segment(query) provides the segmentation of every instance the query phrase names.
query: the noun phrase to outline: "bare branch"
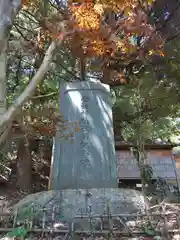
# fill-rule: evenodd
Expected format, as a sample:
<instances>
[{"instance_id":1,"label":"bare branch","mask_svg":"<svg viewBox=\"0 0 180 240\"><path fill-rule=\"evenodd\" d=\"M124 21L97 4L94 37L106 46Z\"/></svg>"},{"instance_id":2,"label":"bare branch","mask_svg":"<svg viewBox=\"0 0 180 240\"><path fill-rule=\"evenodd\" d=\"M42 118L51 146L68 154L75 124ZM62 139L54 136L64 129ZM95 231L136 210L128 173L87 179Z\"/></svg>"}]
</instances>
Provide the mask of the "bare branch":
<instances>
[{"instance_id":1,"label":"bare branch","mask_svg":"<svg viewBox=\"0 0 180 240\"><path fill-rule=\"evenodd\" d=\"M42 95L40 95L32 97L32 99L39 99L46 98L54 96L58 94L58 90L57 92L53 92L48 94Z\"/></svg>"}]
</instances>

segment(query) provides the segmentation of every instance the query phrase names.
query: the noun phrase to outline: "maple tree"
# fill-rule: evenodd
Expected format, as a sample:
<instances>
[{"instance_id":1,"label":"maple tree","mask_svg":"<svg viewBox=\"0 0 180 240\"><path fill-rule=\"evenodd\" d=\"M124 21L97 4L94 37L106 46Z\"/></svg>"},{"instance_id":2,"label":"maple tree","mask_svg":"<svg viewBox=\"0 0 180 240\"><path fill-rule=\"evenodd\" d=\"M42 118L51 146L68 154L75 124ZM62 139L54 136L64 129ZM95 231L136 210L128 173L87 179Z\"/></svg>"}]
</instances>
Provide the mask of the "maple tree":
<instances>
[{"instance_id":1,"label":"maple tree","mask_svg":"<svg viewBox=\"0 0 180 240\"><path fill-rule=\"evenodd\" d=\"M152 12L157 13L156 9L157 9L163 5L158 1L148 0L144 1L130 0L125 1L121 0L108 1L104 0L95 0L97 1L87 0L83 1L79 0L74 1L70 0L65 4L58 0L56 1L46 1L55 6L57 11L54 11L52 15L48 13L48 17L43 17L43 19L39 19L41 27L41 32L37 39L30 42L37 47L42 48L48 38L53 40L57 39L67 31L71 34L66 37L65 41L75 56L80 58L91 59L95 57L101 59L98 71L103 69L106 75L112 79L116 77L121 79L122 81L127 71L127 66L132 69L137 64L141 61L146 61L148 56L155 54L163 55L163 48L165 39L162 36L157 30L156 24L153 21L150 25L149 17ZM21 7L22 7L30 12L33 12L44 1L34 0L21 0ZM89 66L88 70L97 71L94 67ZM117 66L117 62L123 62L123 64ZM14 1L12 5L20 1ZM155 6L155 10L152 11L153 6ZM172 5L176 8L175 4Z\"/></svg>"},{"instance_id":2,"label":"maple tree","mask_svg":"<svg viewBox=\"0 0 180 240\"><path fill-rule=\"evenodd\" d=\"M67 51L76 59L80 60L80 63L85 65L84 67L87 72L96 77L99 74L101 81L111 84L115 81L119 84L127 81L129 75L139 73L140 70L148 61L153 55L163 57L164 53L164 45L165 39L163 35L157 31L156 23L150 23L149 18L150 13L155 5L157 1L117 0L112 1L100 0L93 1L89 0L83 1L68 1L64 3L58 0L54 1L26 0L22 0L21 3L22 10L19 14L24 13L29 14L29 18L35 18L39 29L38 33L32 34L30 39L24 44L23 48L28 48L31 53L40 53L42 59L47 48L50 44L50 47L45 56L44 60L27 87L17 100L15 105L11 106L0 122L1 128L9 122L15 115L18 109L29 99L35 91L36 87L42 80L49 68L50 63L59 50L60 45L65 47ZM40 14L37 10L45 2L49 7L45 15Z\"/></svg>"},{"instance_id":3,"label":"maple tree","mask_svg":"<svg viewBox=\"0 0 180 240\"><path fill-rule=\"evenodd\" d=\"M68 5L66 9L62 9L60 4L57 12L49 17L42 19L42 29L43 33L39 40L39 45L41 47L46 37L53 39L57 39L66 32L69 33L64 40L74 56L87 61L93 58L101 58L100 66L98 70L104 70L106 76L113 78L114 76L118 77L122 80L127 64L129 67L132 62L145 61L148 56L154 54L163 55L163 40L161 36L157 34L155 26L148 23L148 17L146 11L153 3L153 1L144 1L143 5L136 0L122 1L124 0L114 1L99 0L95 1L88 0L84 1L68 1ZM22 1L23 7L33 9L37 6L38 0L32 1ZM122 61L125 63L123 68L118 69L113 66L118 61ZM87 69L94 71L94 70L91 66Z\"/></svg>"}]
</instances>

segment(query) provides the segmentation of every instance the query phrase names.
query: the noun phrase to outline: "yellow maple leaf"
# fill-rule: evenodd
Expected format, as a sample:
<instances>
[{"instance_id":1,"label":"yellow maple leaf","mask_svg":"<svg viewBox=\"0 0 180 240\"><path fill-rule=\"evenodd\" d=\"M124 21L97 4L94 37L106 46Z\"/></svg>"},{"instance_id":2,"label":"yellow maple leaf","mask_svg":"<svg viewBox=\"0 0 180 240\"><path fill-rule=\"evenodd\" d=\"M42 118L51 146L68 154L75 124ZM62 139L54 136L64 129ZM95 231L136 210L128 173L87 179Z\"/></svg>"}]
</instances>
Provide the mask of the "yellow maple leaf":
<instances>
[{"instance_id":1,"label":"yellow maple leaf","mask_svg":"<svg viewBox=\"0 0 180 240\"><path fill-rule=\"evenodd\" d=\"M152 5L154 1L155 0L147 0L148 5Z\"/></svg>"},{"instance_id":2,"label":"yellow maple leaf","mask_svg":"<svg viewBox=\"0 0 180 240\"><path fill-rule=\"evenodd\" d=\"M132 8L129 6L128 6L124 8L124 16L125 16L129 17L127 16L131 15L132 11Z\"/></svg>"},{"instance_id":3,"label":"yellow maple leaf","mask_svg":"<svg viewBox=\"0 0 180 240\"><path fill-rule=\"evenodd\" d=\"M102 4L100 4L96 3L94 6L94 8L95 12L99 14L100 15L102 15L104 11L104 8Z\"/></svg>"},{"instance_id":4,"label":"yellow maple leaf","mask_svg":"<svg viewBox=\"0 0 180 240\"><path fill-rule=\"evenodd\" d=\"M88 30L95 30L99 28L100 22L99 14L97 14L91 5L87 4L83 4L82 6L78 7L72 7L72 11L74 15L76 22L79 28L85 29Z\"/></svg>"},{"instance_id":5,"label":"yellow maple leaf","mask_svg":"<svg viewBox=\"0 0 180 240\"><path fill-rule=\"evenodd\" d=\"M149 49L148 55L151 56L155 53L153 49L151 49L150 51Z\"/></svg>"}]
</instances>

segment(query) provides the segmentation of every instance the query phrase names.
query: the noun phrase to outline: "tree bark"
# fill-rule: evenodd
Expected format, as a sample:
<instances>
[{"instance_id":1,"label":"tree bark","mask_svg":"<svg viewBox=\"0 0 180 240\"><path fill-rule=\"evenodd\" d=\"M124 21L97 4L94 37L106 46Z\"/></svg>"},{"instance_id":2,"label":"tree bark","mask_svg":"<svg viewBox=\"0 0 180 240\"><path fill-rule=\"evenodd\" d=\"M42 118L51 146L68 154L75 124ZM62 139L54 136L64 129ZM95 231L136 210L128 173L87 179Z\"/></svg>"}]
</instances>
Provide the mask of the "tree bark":
<instances>
[{"instance_id":1,"label":"tree bark","mask_svg":"<svg viewBox=\"0 0 180 240\"><path fill-rule=\"evenodd\" d=\"M27 192L31 192L32 184L32 163L31 152L30 152L28 143L26 139L22 139L18 142L17 161L17 185L22 191Z\"/></svg>"},{"instance_id":2,"label":"tree bark","mask_svg":"<svg viewBox=\"0 0 180 240\"><path fill-rule=\"evenodd\" d=\"M0 56L6 44L10 30L13 24L13 22L21 7L21 0L0 0Z\"/></svg>"},{"instance_id":3,"label":"tree bark","mask_svg":"<svg viewBox=\"0 0 180 240\"><path fill-rule=\"evenodd\" d=\"M0 120L4 114L5 113L7 108L6 103L6 92L7 78L6 74L7 62L7 40L5 40L4 46L0 54ZM4 143L10 131L11 127L11 125L10 124L7 128L3 128L4 132L3 133L0 137L0 147Z\"/></svg>"},{"instance_id":4,"label":"tree bark","mask_svg":"<svg viewBox=\"0 0 180 240\"><path fill-rule=\"evenodd\" d=\"M7 64L6 59L7 58L6 54L8 39L9 33L12 26L14 20L21 7L21 0L0 0L0 120L6 111L6 68ZM10 124L5 130L4 126L1 130L1 132L4 131L4 132L0 138L0 144L2 144L7 136L8 136L9 131L11 128Z\"/></svg>"},{"instance_id":5,"label":"tree bark","mask_svg":"<svg viewBox=\"0 0 180 240\"><path fill-rule=\"evenodd\" d=\"M6 49L7 42L4 46L3 50L0 55L0 119L3 116L6 111L6 72L7 60L6 62L7 58L6 53L7 47Z\"/></svg>"}]
</instances>

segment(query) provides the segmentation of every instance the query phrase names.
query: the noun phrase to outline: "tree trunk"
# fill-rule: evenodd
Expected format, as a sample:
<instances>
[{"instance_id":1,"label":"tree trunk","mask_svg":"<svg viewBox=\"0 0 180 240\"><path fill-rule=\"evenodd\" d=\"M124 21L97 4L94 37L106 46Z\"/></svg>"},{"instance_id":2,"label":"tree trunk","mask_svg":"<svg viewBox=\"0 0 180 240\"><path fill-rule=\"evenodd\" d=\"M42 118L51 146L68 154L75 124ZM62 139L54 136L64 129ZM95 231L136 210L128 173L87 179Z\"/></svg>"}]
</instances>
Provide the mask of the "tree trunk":
<instances>
[{"instance_id":1,"label":"tree trunk","mask_svg":"<svg viewBox=\"0 0 180 240\"><path fill-rule=\"evenodd\" d=\"M14 20L21 7L21 0L0 0L0 54L1 54L6 44L9 34L11 28Z\"/></svg>"},{"instance_id":2,"label":"tree trunk","mask_svg":"<svg viewBox=\"0 0 180 240\"><path fill-rule=\"evenodd\" d=\"M6 55L6 46L5 46L1 54L0 55L0 117L2 117L6 110L6 58L7 60Z\"/></svg>"},{"instance_id":3,"label":"tree trunk","mask_svg":"<svg viewBox=\"0 0 180 240\"><path fill-rule=\"evenodd\" d=\"M0 55L0 118L2 118L4 114L5 113L7 108L6 101L6 92L7 78L6 74L7 62L7 40L5 44L4 42L4 47L1 52ZM11 125L9 125L6 130L5 128L1 129L4 131L0 138L0 144L1 148L7 138L11 129Z\"/></svg>"},{"instance_id":4,"label":"tree trunk","mask_svg":"<svg viewBox=\"0 0 180 240\"><path fill-rule=\"evenodd\" d=\"M14 20L21 7L21 0L0 0L0 118L1 120L3 116L6 111L6 54L8 39L10 31L11 28ZM0 144L2 144L7 137L11 128L11 122L10 125L9 125L6 130L3 126L2 128L0 132L1 132L5 131L0 138Z\"/></svg>"},{"instance_id":5,"label":"tree trunk","mask_svg":"<svg viewBox=\"0 0 180 240\"><path fill-rule=\"evenodd\" d=\"M29 147L27 142L25 139L21 139L18 144L17 157L17 186L23 191L27 192L31 192L32 184L32 163L31 152L29 151Z\"/></svg>"}]
</instances>

